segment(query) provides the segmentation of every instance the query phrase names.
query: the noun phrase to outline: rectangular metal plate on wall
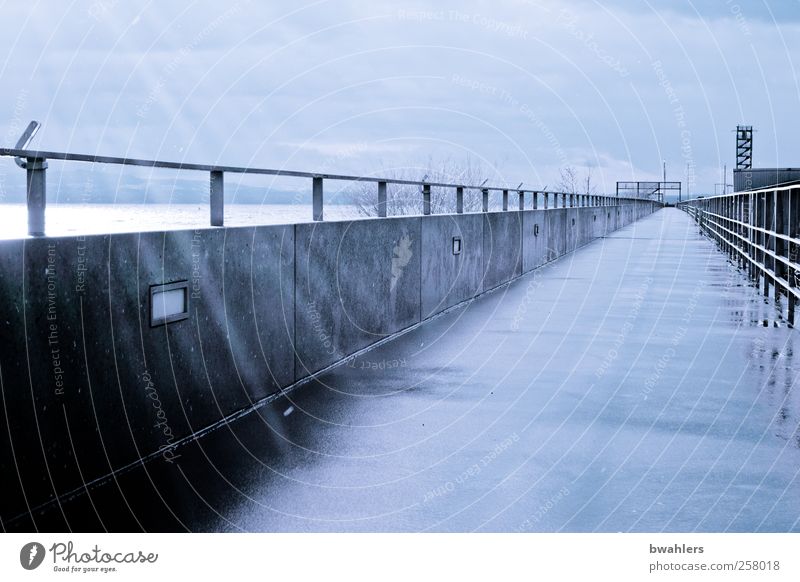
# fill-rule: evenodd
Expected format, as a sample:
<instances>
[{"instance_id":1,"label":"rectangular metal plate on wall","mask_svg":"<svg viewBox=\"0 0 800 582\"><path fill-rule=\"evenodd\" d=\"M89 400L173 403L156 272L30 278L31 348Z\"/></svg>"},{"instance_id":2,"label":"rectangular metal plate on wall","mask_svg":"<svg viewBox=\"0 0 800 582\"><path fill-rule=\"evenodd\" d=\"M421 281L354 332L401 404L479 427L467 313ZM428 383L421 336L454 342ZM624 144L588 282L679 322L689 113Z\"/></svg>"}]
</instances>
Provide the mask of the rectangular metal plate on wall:
<instances>
[{"instance_id":1,"label":"rectangular metal plate on wall","mask_svg":"<svg viewBox=\"0 0 800 582\"><path fill-rule=\"evenodd\" d=\"M189 290L188 279L175 282L150 286L149 299L150 327L155 327L183 320L189 318Z\"/></svg>"}]
</instances>

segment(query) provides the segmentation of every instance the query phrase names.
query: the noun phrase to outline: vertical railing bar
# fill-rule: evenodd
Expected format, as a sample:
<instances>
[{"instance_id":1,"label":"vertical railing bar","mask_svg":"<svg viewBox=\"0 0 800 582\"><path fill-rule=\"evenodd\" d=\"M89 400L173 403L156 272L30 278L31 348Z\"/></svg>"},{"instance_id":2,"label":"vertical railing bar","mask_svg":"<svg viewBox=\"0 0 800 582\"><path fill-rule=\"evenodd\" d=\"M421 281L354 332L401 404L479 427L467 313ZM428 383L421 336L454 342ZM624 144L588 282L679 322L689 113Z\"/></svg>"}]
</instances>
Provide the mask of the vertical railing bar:
<instances>
[{"instance_id":1,"label":"vertical railing bar","mask_svg":"<svg viewBox=\"0 0 800 582\"><path fill-rule=\"evenodd\" d=\"M312 217L314 221L324 221L323 202L323 177L314 177L312 180Z\"/></svg>"},{"instance_id":2,"label":"vertical railing bar","mask_svg":"<svg viewBox=\"0 0 800 582\"><path fill-rule=\"evenodd\" d=\"M45 229L46 189L46 170L48 166L46 159L42 158L28 158L25 165L26 171L26 194L28 226L28 234L31 236L45 236Z\"/></svg>"},{"instance_id":3,"label":"vertical railing bar","mask_svg":"<svg viewBox=\"0 0 800 582\"><path fill-rule=\"evenodd\" d=\"M224 173L221 171L210 171L210 222L211 226L224 226Z\"/></svg>"},{"instance_id":4,"label":"vertical railing bar","mask_svg":"<svg viewBox=\"0 0 800 582\"><path fill-rule=\"evenodd\" d=\"M378 184L377 199L378 197L377 205L377 209L378 217L387 217L387 182L381 180Z\"/></svg>"}]
</instances>

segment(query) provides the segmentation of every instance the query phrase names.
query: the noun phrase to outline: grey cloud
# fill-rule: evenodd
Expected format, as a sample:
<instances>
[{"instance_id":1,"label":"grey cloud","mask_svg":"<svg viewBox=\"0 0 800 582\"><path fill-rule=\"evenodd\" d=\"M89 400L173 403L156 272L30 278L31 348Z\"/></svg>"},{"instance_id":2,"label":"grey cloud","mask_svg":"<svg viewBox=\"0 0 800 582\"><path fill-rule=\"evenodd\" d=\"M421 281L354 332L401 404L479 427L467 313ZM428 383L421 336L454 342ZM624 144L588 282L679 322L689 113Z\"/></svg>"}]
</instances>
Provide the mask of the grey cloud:
<instances>
[{"instance_id":1,"label":"grey cloud","mask_svg":"<svg viewBox=\"0 0 800 582\"><path fill-rule=\"evenodd\" d=\"M657 177L663 158L677 178L689 161L698 167L698 187L712 191L721 164L733 161L730 129L743 120L758 126L756 163L789 165L798 158L796 108L797 17L784 15L786 3L769 3L779 20L776 24L748 5L747 36L724 1L694 3L701 17L687 4L623 2L404 3L318 2L302 4L198 2L189 10L169 3L144 9L109 0L76 8L9 8L10 17L0 22L1 43L8 58L0 70L4 91L0 96L0 129L4 136L22 118L38 118L45 123L37 143L46 148L177 159L309 169L334 164L351 173L438 157L471 155L488 163L500 160L502 178L535 186L554 183L560 165L596 166L608 189L616 179ZM691 157L687 160L684 144L688 130ZM776 30L785 37L788 49L777 41Z\"/></svg>"}]
</instances>

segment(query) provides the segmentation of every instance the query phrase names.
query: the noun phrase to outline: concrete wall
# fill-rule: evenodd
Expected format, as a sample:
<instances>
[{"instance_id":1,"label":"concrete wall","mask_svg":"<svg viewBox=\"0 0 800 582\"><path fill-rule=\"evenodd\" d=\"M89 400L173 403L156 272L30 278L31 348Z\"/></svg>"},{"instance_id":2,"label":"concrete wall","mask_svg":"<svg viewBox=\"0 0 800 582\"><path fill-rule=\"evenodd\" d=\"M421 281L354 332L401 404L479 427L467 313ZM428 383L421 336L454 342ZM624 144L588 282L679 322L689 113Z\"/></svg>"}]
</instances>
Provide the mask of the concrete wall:
<instances>
[{"instance_id":1,"label":"concrete wall","mask_svg":"<svg viewBox=\"0 0 800 582\"><path fill-rule=\"evenodd\" d=\"M550 255L550 242L548 239L548 217L552 211L548 210L523 211L523 272L527 272L540 266L548 262Z\"/></svg>"},{"instance_id":2,"label":"concrete wall","mask_svg":"<svg viewBox=\"0 0 800 582\"><path fill-rule=\"evenodd\" d=\"M547 251L547 258L550 262L563 255L567 252L567 239L568 241L566 226L566 209L551 209L546 212L547 225L546 229Z\"/></svg>"},{"instance_id":3,"label":"concrete wall","mask_svg":"<svg viewBox=\"0 0 800 582\"><path fill-rule=\"evenodd\" d=\"M12 509L25 506L17 473L21 476L29 503L35 504L72 489L160 449L169 457L176 439L191 434L293 382L294 293L294 226L245 228L26 240L0 242L0 296L4 297L0 331L0 375L4 397L2 406L11 439L0 439L0 470L4 475L0 516L7 518ZM149 285L188 278L192 283L191 319L152 329L149 324Z\"/></svg>"},{"instance_id":4,"label":"concrete wall","mask_svg":"<svg viewBox=\"0 0 800 582\"><path fill-rule=\"evenodd\" d=\"M427 318L477 295L483 291L484 240L483 217L479 214L466 214L428 217L421 221L422 233L422 286L421 307L422 319ZM461 253L453 254L453 240L456 236L461 238Z\"/></svg>"},{"instance_id":5,"label":"concrete wall","mask_svg":"<svg viewBox=\"0 0 800 582\"><path fill-rule=\"evenodd\" d=\"M579 219L578 214L580 209L574 208L565 209L565 212L566 252L573 252L579 245L579 231L581 230L581 226L578 221Z\"/></svg>"},{"instance_id":6,"label":"concrete wall","mask_svg":"<svg viewBox=\"0 0 800 582\"><path fill-rule=\"evenodd\" d=\"M327 222L296 225L296 365L296 377L301 378L320 370L348 355L420 321L421 249L421 217L343 222Z\"/></svg>"},{"instance_id":7,"label":"concrete wall","mask_svg":"<svg viewBox=\"0 0 800 582\"><path fill-rule=\"evenodd\" d=\"M483 286L484 290L489 290L520 276L522 272L522 258L523 254L522 233L523 220L521 211L508 211L506 212L493 212L483 214L483 259L485 272Z\"/></svg>"},{"instance_id":8,"label":"concrete wall","mask_svg":"<svg viewBox=\"0 0 800 582\"><path fill-rule=\"evenodd\" d=\"M151 454L161 454L164 462L180 462L174 443L363 348L513 279L656 209L651 202L614 206L381 219L261 227L0 241L0 293L3 309L0 319L0 417L12 439L0 438L0 471L4 476L0 518L6 519ZM190 318L164 326L149 327L149 286L180 280L190 281ZM453 237L461 237L462 253L453 255Z\"/></svg>"}]
</instances>

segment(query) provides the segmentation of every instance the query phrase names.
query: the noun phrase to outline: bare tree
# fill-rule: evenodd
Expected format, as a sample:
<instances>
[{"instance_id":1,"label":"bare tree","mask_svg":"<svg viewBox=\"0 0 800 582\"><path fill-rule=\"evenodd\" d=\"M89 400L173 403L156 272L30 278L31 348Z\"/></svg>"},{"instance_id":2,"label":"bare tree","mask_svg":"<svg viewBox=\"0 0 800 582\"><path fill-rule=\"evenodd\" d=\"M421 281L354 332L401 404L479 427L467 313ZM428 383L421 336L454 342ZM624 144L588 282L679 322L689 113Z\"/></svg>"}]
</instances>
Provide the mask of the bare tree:
<instances>
[{"instance_id":1,"label":"bare tree","mask_svg":"<svg viewBox=\"0 0 800 582\"><path fill-rule=\"evenodd\" d=\"M470 185L479 185L490 176L497 173L496 169L489 170L482 164L469 157L459 163L450 158L438 162L430 158L424 163L409 167L387 169L374 173L388 179L397 180L422 181ZM421 214L423 210L422 193L421 186L388 183L387 188L387 215L394 216ZM364 182L357 184L347 191L362 216L377 216L377 184ZM431 212L435 214L452 213L456 211L456 195L455 190L431 187ZM475 190L464 190L464 212L477 212L482 208L481 193Z\"/></svg>"},{"instance_id":2,"label":"bare tree","mask_svg":"<svg viewBox=\"0 0 800 582\"><path fill-rule=\"evenodd\" d=\"M592 172L591 167L587 167L583 179L581 179L578 170L573 166L566 166L560 169L560 177L556 184L557 191L569 194L581 194L594 195L597 191L597 187L592 182Z\"/></svg>"},{"instance_id":3,"label":"bare tree","mask_svg":"<svg viewBox=\"0 0 800 582\"><path fill-rule=\"evenodd\" d=\"M583 194L590 195L595 195L597 191L597 187L592 182L592 170L590 166L586 171L585 184L585 189Z\"/></svg>"},{"instance_id":4,"label":"bare tree","mask_svg":"<svg viewBox=\"0 0 800 582\"><path fill-rule=\"evenodd\" d=\"M570 194L576 194L578 190L580 181L579 180L577 170L572 166L566 166L560 169L560 175L558 180L556 183L556 187L559 192Z\"/></svg>"}]
</instances>

